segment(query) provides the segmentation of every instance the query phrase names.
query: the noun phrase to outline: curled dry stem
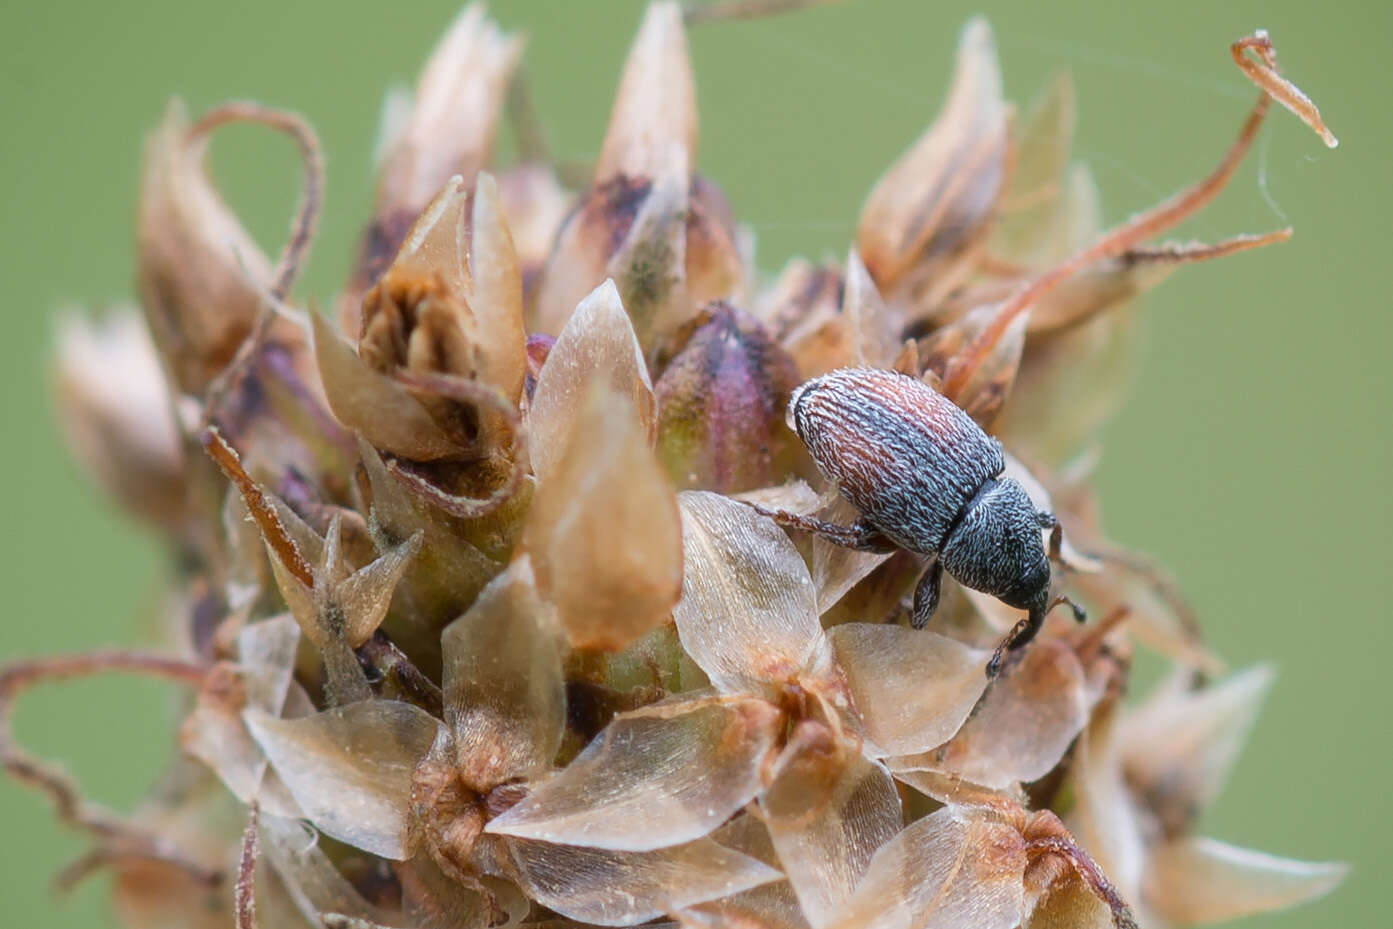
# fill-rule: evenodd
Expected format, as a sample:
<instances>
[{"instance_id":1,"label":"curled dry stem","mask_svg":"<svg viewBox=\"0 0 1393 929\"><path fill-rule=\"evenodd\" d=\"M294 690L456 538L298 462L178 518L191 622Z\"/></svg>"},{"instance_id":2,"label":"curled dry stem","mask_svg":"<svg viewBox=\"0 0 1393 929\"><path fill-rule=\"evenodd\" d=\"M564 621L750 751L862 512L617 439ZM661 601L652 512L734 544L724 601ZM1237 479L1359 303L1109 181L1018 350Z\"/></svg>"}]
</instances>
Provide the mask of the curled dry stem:
<instances>
[{"instance_id":1,"label":"curled dry stem","mask_svg":"<svg viewBox=\"0 0 1393 929\"><path fill-rule=\"evenodd\" d=\"M186 137L186 145L202 144L213 130L228 123L247 122L263 125L290 136L299 150L304 170L304 183L288 237L274 269L270 291L264 296L262 308L250 331L239 346L233 357L208 387L205 396L203 425L209 424L225 399L237 388L269 331L276 314L277 305L287 297L303 266L305 257L314 235L322 205L325 171L323 153L317 136L310 125L297 114L248 102L231 102L213 109L191 126Z\"/></svg>"},{"instance_id":2,"label":"curled dry stem","mask_svg":"<svg viewBox=\"0 0 1393 929\"><path fill-rule=\"evenodd\" d=\"M247 473L241 464L240 457L215 426L204 429L201 439L205 451L239 491L253 519L285 568L306 587L314 588L313 570L285 529L274 507L263 490Z\"/></svg>"},{"instance_id":3,"label":"curled dry stem","mask_svg":"<svg viewBox=\"0 0 1393 929\"><path fill-rule=\"evenodd\" d=\"M952 400L968 383L977 367L983 362L1017 317L1031 308L1036 301L1072 275L1095 262L1122 256L1144 241L1168 231L1209 204L1227 184L1254 141L1274 97L1290 107L1285 98L1276 95L1283 86L1292 86L1277 76L1275 57L1270 41L1256 37L1236 44L1235 59L1262 89L1235 139L1217 165L1206 177L1162 203L1104 234L1100 239L1022 287L998 309L990 323L949 363L942 391ZM1285 239L1290 234L1286 230L1252 240L1232 240L1214 247L1217 256ZM1243 54L1243 48L1254 48L1263 59L1262 69ZM1257 69L1265 76L1259 81L1251 69Z\"/></svg>"},{"instance_id":4,"label":"curled dry stem","mask_svg":"<svg viewBox=\"0 0 1393 929\"><path fill-rule=\"evenodd\" d=\"M177 867L202 885L213 886L222 880L221 870L199 863L180 852L166 839L101 806L84 800L77 785L61 770L28 753L17 744L12 733L13 703L21 692L39 683L62 681L113 669L160 678L199 687L210 670L209 664L143 652L121 651L98 651L83 654L17 661L0 669L0 764L15 780L48 795L60 820L99 839L101 848L70 866L59 875L58 888L67 890L102 863L137 860L156 861Z\"/></svg>"}]
</instances>

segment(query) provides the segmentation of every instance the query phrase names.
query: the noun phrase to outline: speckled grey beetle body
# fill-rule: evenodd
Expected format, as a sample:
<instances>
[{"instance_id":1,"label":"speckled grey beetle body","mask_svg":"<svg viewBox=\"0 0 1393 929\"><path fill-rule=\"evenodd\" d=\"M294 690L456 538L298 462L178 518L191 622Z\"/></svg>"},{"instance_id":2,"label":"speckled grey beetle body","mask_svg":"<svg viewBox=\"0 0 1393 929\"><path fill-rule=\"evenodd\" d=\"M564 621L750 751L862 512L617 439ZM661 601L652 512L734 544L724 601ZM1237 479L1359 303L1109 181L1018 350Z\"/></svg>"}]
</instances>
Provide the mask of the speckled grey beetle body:
<instances>
[{"instance_id":1,"label":"speckled grey beetle body","mask_svg":"<svg viewBox=\"0 0 1393 929\"><path fill-rule=\"evenodd\" d=\"M935 611L944 570L966 586L989 594L1029 614L1003 642L988 669L994 674L1004 651L1023 646L1036 634L1048 610L1051 571L1041 530L1053 529L1051 550L1057 549L1058 525L1052 514L1037 509L1019 482L1004 476L1005 462L1001 446L958 407L918 379L891 371L848 367L811 379L794 390L788 406L788 424L802 439L821 471L859 511L861 518L849 528L791 514L770 514L784 524L817 532L839 545L880 552L902 548L933 559L916 589L910 623L921 629Z\"/></svg>"}]
</instances>

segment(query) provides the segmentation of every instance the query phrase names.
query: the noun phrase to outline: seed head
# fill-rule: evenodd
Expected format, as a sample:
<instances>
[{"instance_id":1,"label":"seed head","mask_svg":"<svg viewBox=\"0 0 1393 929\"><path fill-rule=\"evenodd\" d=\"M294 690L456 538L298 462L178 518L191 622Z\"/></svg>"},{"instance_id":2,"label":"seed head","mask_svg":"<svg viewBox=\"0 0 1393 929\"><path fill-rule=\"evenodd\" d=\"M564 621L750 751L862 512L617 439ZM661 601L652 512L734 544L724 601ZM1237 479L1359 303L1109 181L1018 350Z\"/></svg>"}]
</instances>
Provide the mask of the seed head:
<instances>
[{"instance_id":1,"label":"seed head","mask_svg":"<svg viewBox=\"0 0 1393 929\"><path fill-rule=\"evenodd\" d=\"M170 536L180 554L172 618L184 655L103 653L14 664L0 671L0 762L94 844L63 881L110 868L115 912L129 926L473 927L670 924L706 928L1191 926L1318 897L1340 881L1342 866L1275 859L1194 835L1197 816L1215 799L1272 677L1263 667L1225 677L1176 585L1145 558L1108 542L1098 524L1088 451L1116 405L1139 295L1181 265L1278 242L1288 230L1212 244L1153 244L1223 189L1275 98L1332 141L1313 104L1282 76L1265 33L1234 43L1233 58L1262 91L1235 140L1208 177L1112 230L1102 229L1096 187L1068 150L1077 113L1067 80L1014 121L985 19L964 27L949 97L932 125L869 190L845 261L795 262L765 278L720 188L697 171L698 116L686 24L777 11L798 1L738 0L701 6L651 3L626 62L596 162L569 192L533 121L516 39L469 5L429 57L414 92L388 101L373 208L333 319L304 308L291 292L315 227L323 178L318 142L300 117L252 104L229 104L191 122L176 103L148 142L137 228L139 285L148 333L126 312L99 326L64 324L56 381L75 456L129 509ZM8 712L29 685L107 669L158 676L192 691L175 737L183 753L133 818L89 804L66 777L13 742ZM277 260L260 253L221 198L202 164L209 134L235 120L287 132L304 156L306 182L290 239ZM1135 647L1174 665L1167 682L1135 707L1124 703ZM1046 610L1061 589L1090 608L1085 626ZM492 151L504 115L517 122L514 163Z\"/></svg>"}]
</instances>

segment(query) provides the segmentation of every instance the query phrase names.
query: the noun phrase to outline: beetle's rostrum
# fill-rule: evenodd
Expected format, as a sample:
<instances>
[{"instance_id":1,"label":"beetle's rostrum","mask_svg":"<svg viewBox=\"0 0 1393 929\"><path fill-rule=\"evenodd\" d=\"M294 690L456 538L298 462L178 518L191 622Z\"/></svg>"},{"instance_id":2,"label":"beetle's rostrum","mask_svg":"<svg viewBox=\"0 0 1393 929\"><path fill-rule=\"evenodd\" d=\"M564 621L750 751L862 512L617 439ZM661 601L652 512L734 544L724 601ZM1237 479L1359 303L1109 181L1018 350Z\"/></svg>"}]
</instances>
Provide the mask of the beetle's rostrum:
<instances>
[{"instance_id":1,"label":"beetle's rostrum","mask_svg":"<svg viewBox=\"0 0 1393 929\"><path fill-rule=\"evenodd\" d=\"M787 422L802 440L822 473L861 514L850 527L789 513L761 510L784 525L812 531L839 545L872 552L904 549L932 559L915 592L911 617L913 628L923 628L936 610L943 571L970 588L984 592L1029 613L1003 640L987 667L995 675L1005 652L1023 647L1035 636L1051 606L1049 557L1058 555L1059 525L1053 514L1038 509L1018 482L1004 475L1005 461L1000 444L984 432L964 411L919 379L892 371L860 367L834 370L796 387L788 405ZM1044 530L1052 530L1050 552L1045 551Z\"/></svg>"}]
</instances>

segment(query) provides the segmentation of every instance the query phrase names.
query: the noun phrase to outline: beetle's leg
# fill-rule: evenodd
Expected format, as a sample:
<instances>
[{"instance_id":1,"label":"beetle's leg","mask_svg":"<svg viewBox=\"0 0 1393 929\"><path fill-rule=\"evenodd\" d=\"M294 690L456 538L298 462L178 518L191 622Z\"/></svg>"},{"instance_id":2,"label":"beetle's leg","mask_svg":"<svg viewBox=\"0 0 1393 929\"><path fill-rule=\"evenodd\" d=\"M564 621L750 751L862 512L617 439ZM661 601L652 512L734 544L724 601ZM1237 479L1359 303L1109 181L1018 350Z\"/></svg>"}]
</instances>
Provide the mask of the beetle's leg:
<instances>
[{"instance_id":1,"label":"beetle's leg","mask_svg":"<svg viewBox=\"0 0 1393 929\"><path fill-rule=\"evenodd\" d=\"M998 674L1005 654L1009 651L1014 651L1023 647L1033 639L1041 627L1046 614L1046 610L1031 610L1028 615L1017 623L999 643L986 667L986 673L989 678L993 678Z\"/></svg>"},{"instance_id":2,"label":"beetle's leg","mask_svg":"<svg viewBox=\"0 0 1393 929\"><path fill-rule=\"evenodd\" d=\"M1059 605L1069 605L1076 621L1085 622L1087 613L1069 597L1061 595L1052 599L1044 609L1031 609L1026 618L1019 621L998 645L986 668L988 677L995 677L999 670L1004 656L1006 652L1018 650L1028 644L1036 635L1040 629L1047 614Z\"/></svg>"},{"instance_id":3,"label":"beetle's leg","mask_svg":"<svg viewBox=\"0 0 1393 929\"><path fill-rule=\"evenodd\" d=\"M1062 526L1053 513L1041 510L1036 513L1037 524L1042 528L1050 530L1048 545L1048 556L1050 560L1059 562L1061 557L1062 541Z\"/></svg>"},{"instance_id":4,"label":"beetle's leg","mask_svg":"<svg viewBox=\"0 0 1393 929\"><path fill-rule=\"evenodd\" d=\"M856 550L884 554L895 551L897 547L877 530L860 519L848 527L815 518L786 511L769 509L755 503L746 503L753 509L784 527L810 532L821 536L834 544Z\"/></svg>"},{"instance_id":5,"label":"beetle's leg","mask_svg":"<svg viewBox=\"0 0 1393 929\"><path fill-rule=\"evenodd\" d=\"M915 590L910 621L911 626L915 629L922 629L928 624L938 605L940 594L943 570L941 562L935 559L921 578Z\"/></svg>"}]
</instances>

